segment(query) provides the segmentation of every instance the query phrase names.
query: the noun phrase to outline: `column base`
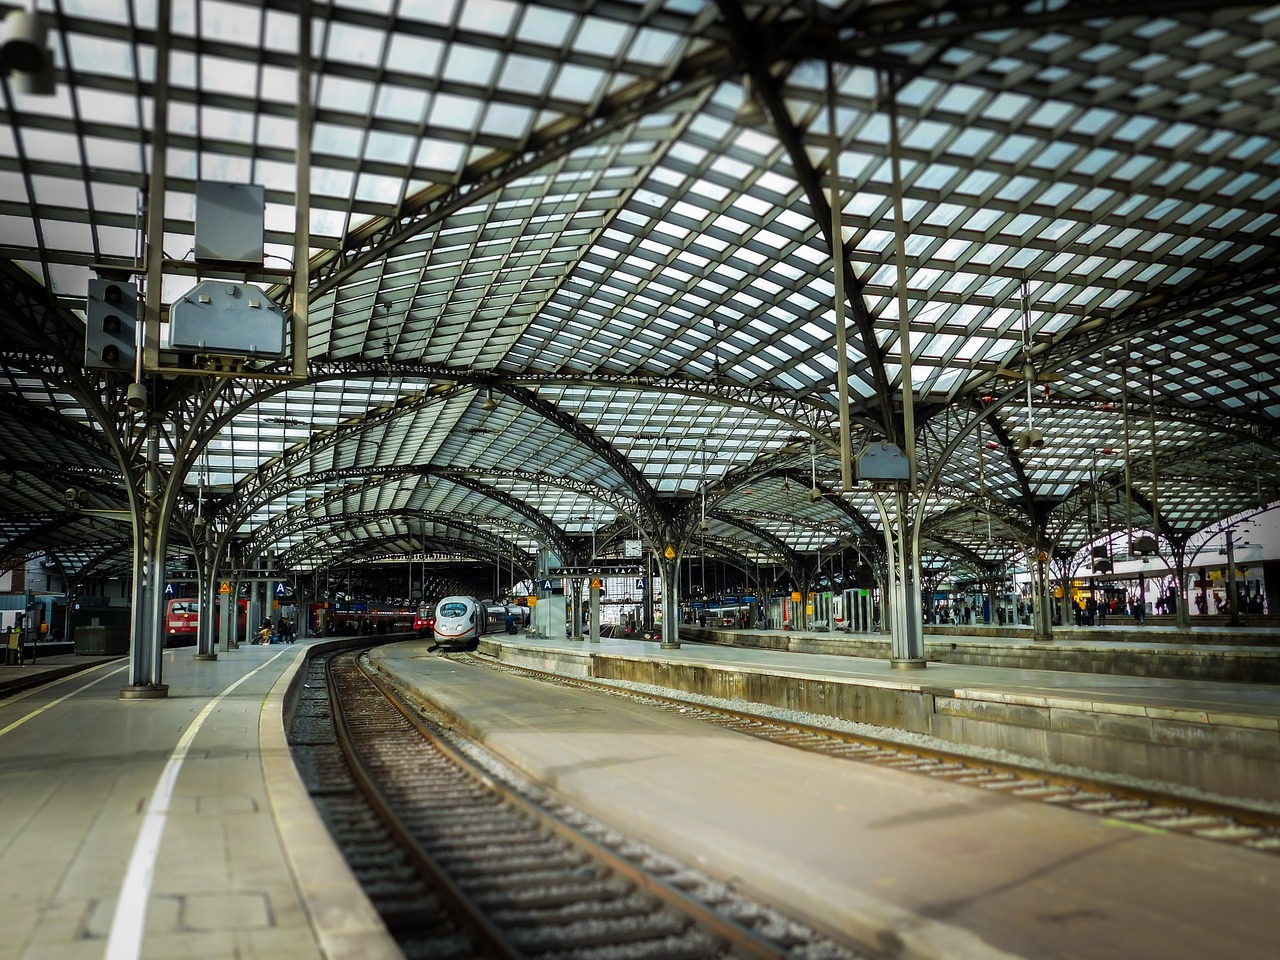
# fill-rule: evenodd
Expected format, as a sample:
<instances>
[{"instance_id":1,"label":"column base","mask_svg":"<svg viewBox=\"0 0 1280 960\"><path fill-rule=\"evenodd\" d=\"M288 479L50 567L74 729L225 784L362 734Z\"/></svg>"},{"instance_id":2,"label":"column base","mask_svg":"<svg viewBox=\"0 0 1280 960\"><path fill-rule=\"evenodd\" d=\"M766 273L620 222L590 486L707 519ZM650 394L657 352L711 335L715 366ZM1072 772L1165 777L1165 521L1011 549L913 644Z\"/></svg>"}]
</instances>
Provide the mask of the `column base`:
<instances>
[{"instance_id":1,"label":"column base","mask_svg":"<svg viewBox=\"0 0 1280 960\"><path fill-rule=\"evenodd\" d=\"M581 642L585 640L585 637L581 636L570 636L567 640L574 642Z\"/></svg>"},{"instance_id":2,"label":"column base","mask_svg":"<svg viewBox=\"0 0 1280 960\"><path fill-rule=\"evenodd\" d=\"M890 665L892 669L910 670L919 669L925 669L927 666L927 661L922 658L909 658L899 659L895 658L890 660Z\"/></svg>"},{"instance_id":3,"label":"column base","mask_svg":"<svg viewBox=\"0 0 1280 960\"><path fill-rule=\"evenodd\" d=\"M193 660L200 661L216 661L218 657L217 653L197 653L193 655Z\"/></svg>"},{"instance_id":4,"label":"column base","mask_svg":"<svg viewBox=\"0 0 1280 960\"><path fill-rule=\"evenodd\" d=\"M147 699L157 699L166 698L168 693L168 684L143 684L122 687L118 698L122 700Z\"/></svg>"},{"instance_id":5,"label":"column base","mask_svg":"<svg viewBox=\"0 0 1280 960\"><path fill-rule=\"evenodd\" d=\"M670 642L664 641L660 643L660 649L679 649L682 644L678 641L672 641Z\"/></svg>"}]
</instances>

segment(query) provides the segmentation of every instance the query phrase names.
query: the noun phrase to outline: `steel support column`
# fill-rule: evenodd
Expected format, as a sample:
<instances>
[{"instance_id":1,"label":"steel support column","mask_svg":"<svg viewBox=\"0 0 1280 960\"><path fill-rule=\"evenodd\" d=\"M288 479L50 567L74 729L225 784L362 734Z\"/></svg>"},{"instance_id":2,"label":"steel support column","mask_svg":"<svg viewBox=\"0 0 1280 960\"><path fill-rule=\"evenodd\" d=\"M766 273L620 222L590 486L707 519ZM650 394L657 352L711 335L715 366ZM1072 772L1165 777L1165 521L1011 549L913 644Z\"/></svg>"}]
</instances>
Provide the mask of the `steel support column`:
<instances>
[{"instance_id":1,"label":"steel support column","mask_svg":"<svg viewBox=\"0 0 1280 960\"><path fill-rule=\"evenodd\" d=\"M657 558L662 580L662 626L660 647L666 649L675 649L681 646L679 635L680 622L679 603L679 569L680 557L679 553L668 558L665 554ZM652 602L647 605L648 616L652 615ZM652 585L652 577L648 584Z\"/></svg>"}]
</instances>

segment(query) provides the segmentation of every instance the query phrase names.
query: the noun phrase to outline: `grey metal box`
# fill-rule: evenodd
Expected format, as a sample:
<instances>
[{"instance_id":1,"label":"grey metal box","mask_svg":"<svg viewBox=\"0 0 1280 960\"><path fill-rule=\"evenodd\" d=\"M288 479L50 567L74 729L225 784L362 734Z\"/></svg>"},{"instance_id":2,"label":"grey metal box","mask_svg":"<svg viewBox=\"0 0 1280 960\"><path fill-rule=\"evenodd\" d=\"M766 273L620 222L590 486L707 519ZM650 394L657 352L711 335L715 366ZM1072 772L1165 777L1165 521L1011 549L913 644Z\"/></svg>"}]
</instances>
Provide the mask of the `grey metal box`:
<instances>
[{"instance_id":1,"label":"grey metal box","mask_svg":"<svg viewBox=\"0 0 1280 960\"><path fill-rule=\"evenodd\" d=\"M907 480L910 476L910 464L904 452L895 444L884 442L871 442L857 459L857 477L862 480Z\"/></svg>"},{"instance_id":2,"label":"grey metal box","mask_svg":"<svg viewBox=\"0 0 1280 960\"><path fill-rule=\"evenodd\" d=\"M195 232L195 257L196 261L262 266L264 254L264 187L256 185L210 182L199 182L196 187Z\"/></svg>"},{"instance_id":3,"label":"grey metal box","mask_svg":"<svg viewBox=\"0 0 1280 960\"><path fill-rule=\"evenodd\" d=\"M262 289L250 284L219 280L204 280L172 304L170 311L169 345L174 349L219 355L255 357L278 357L284 353L286 321L281 307L270 300Z\"/></svg>"}]
</instances>

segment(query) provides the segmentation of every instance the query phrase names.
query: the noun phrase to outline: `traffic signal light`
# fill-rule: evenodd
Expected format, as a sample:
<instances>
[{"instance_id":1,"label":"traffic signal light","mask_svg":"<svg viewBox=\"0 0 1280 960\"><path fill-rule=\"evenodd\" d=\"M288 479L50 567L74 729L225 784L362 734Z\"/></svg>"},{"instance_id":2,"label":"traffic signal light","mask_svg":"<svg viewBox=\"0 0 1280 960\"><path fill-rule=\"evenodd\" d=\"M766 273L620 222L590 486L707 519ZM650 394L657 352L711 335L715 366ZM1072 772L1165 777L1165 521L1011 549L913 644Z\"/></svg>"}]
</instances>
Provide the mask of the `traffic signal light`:
<instances>
[{"instance_id":1,"label":"traffic signal light","mask_svg":"<svg viewBox=\"0 0 1280 960\"><path fill-rule=\"evenodd\" d=\"M117 370L128 372L133 371L136 355L135 335L138 301L138 289L136 283L111 280L89 279L86 309L85 367L93 369Z\"/></svg>"}]
</instances>

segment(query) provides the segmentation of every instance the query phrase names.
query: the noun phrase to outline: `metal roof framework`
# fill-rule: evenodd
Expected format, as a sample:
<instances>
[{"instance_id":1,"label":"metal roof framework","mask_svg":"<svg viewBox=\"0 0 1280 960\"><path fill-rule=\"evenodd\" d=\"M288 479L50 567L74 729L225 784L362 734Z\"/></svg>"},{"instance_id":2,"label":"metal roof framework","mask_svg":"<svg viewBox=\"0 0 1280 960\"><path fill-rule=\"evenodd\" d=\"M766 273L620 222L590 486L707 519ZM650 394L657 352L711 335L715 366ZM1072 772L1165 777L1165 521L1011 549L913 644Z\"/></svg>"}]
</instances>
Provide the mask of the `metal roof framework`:
<instances>
[{"instance_id":1,"label":"metal roof framework","mask_svg":"<svg viewBox=\"0 0 1280 960\"><path fill-rule=\"evenodd\" d=\"M761 563L873 542L881 520L870 490L839 488L835 283L830 238L831 174L838 168L852 440L902 439L900 310L907 311L921 487L914 499L928 545L970 563L1002 564L1042 545L1073 552L1128 523L1184 542L1209 525L1280 501L1280 278L1276 203L1280 116L1280 5L1161 2L635 2L340 0L311 4L315 80L311 147L311 284L305 381L228 384L201 430L207 440L184 483L242 539L304 570L395 552L577 550L682 517L688 538ZM137 446L141 420L121 405L122 378L80 369L85 289L96 265L137 270L151 146L157 28L155 0L40 0L57 68L57 95L31 98L0 81L0 390L0 554L65 551L67 569L104 569L85 542L120 543L119 453ZM209 179L264 186L267 266L287 266L293 250L298 14L297 0L181 0L171 9L162 301L169 305L207 271L191 260L196 182ZM152 403L179 416L207 386L176 376L152 390ZM1016 437L1032 421L1047 442L1021 451ZM712 508L706 531L691 534L704 494ZM414 518L443 518L437 543Z\"/></svg>"}]
</instances>

